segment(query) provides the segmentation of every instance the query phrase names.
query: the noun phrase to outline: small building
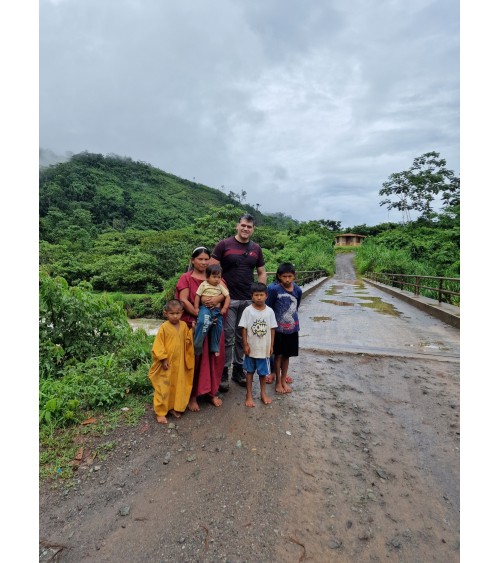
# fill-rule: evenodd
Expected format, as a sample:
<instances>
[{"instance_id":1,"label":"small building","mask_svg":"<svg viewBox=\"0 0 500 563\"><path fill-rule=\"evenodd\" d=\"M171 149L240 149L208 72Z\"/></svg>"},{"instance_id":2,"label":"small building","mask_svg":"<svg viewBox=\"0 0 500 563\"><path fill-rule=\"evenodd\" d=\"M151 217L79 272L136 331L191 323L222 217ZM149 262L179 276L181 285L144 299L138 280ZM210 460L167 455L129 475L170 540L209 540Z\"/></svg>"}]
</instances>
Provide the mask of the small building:
<instances>
[{"instance_id":1,"label":"small building","mask_svg":"<svg viewBox=\"0 0 500 563\"><path fill-rule=\"evenodd\" d=\"M364 238L366 238L366 235L348 233L346 234L340 234L335 237L335 246L358 246L362 244Z\"/></svg>"}]
</instances>

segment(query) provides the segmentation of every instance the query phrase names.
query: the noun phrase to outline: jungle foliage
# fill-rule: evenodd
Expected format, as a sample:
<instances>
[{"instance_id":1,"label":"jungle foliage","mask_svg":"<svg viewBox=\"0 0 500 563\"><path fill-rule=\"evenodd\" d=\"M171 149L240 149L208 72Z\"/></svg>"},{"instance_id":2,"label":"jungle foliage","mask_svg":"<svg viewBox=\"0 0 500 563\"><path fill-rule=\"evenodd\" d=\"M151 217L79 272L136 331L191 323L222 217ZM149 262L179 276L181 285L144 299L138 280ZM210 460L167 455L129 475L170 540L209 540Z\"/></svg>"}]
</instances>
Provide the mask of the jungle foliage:
<instances>
[{"instance_id":1,"label":"jungle foliage","mask_svg":"<svg viewBox=\"0 0 500 563\"><path fill-rule=\"evenodd\" d=\"M113 405L123 400L127 393L150 393L150 386L146 376L150 360L151 338L143 331L133 332L128 323L122 303L115 301L106 294L96 294L87 281L71 287L62 277L52 278L42 271L40 275L39 310L39 329L40 423L57 426L80 420L87 409Z\"/></svg>"},{"instance_id":2,"label":"jungle foliage","mask_svg":"<svg viewBox=\"0 0 500 563\"><path fill-rule=\"evenodd\" d=\"M171 296L173 281L186 269L192 249L202 244L212 249L220 239L232 235L238 218L242 213L251 213L256 219L257 228L254 238L265 250L270 271L278 265L280 260L293 260L298 269L324 269L332 273L332 227L340 227L340 222L316 221L302 224L283 214L264 215L255 207L245 204L246 192L224 194L218 190L174 176L146 164L119 157L84 153L74 156L67 162L51 166L40 171L40 238L39 255L40 269L52 277L62 277L71 285L88 282L94 290L137 295L128 299L129 311L148 309L157 305L144 295L162 294Z\"/></svg>"}]
</instances>

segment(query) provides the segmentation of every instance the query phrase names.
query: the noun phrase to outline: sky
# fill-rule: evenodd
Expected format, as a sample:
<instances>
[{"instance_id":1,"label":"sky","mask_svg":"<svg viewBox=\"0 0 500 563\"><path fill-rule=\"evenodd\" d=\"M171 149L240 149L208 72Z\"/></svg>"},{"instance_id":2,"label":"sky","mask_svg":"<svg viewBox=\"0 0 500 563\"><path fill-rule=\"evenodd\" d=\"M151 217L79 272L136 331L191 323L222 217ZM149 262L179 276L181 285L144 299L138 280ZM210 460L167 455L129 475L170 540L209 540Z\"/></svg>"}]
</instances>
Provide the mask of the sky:
<instances>
[{"instance_id":1,"label":"sky","mask_svg":"<svg viewBox=\"0 0 500 563\"><path fill-rule=\"evenodd\" d=\"M409 169L414 158L436 150L455 174L460 176L460 68L459 3L455 0L318 0L218 0L210 2L203 0L40 0L39 9L39 148L61 157L84 151L129 157L177 175L227 192L246 193L246 201L266 213L282 213L300 221L325 219L340 221L342 227L402 220L400 213L380 206L379 191L391 173Z\"/></svg>"}]
</instances>

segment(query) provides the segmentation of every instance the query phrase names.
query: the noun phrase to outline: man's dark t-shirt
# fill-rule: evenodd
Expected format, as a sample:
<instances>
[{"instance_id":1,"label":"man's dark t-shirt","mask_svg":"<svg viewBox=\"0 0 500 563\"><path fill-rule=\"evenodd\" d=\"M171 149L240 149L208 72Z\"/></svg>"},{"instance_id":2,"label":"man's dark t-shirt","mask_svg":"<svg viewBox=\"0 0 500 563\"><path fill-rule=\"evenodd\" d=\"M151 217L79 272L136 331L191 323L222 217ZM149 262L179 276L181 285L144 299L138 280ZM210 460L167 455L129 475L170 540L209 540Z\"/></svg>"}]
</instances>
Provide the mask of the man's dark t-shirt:
<instances>
[{"instance_id":1,"label":"man's dark t-shirt","mask_svg":"<svg viewBox=\"0 0 500 563\"><path fill-rule=\"evenodd\" d=\"M264 260L261 247L252 241L245 243L241 243L233 236L219 242L216 246L212 254L213 258L219 261L223 270L223 278L227 285L231 299L238 300L251 300L250 287L254 280L253 274L255 269L264 266Z\"/></svg>"}]
</instances>

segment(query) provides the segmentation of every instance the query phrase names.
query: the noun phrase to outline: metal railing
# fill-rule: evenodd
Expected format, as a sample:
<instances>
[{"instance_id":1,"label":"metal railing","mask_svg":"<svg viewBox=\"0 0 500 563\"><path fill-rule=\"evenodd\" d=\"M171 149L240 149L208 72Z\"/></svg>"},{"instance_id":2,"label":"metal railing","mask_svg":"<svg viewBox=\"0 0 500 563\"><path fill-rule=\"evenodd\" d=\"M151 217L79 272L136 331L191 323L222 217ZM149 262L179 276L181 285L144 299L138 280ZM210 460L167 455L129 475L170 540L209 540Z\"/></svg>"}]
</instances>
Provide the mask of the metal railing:
<instances>
[{"instance_id":1,"label":"metal railing","mask_svg":"<svg viewBox=\"0 0 500 563\"><path fill-rule=\"evenodd\" d=\"M422 295L433 299L437 299L439 303L446 303L459 306L460 302L460 278L432 276L414 275L399 274L382 272L369 272L363 276L377 282L411 292L416 296Z\"/></svg>"},{"instance_id":2,"label":"metal railing","mask_svg":"<svg viewBox=\"0 0 500 563\"><path fill-rule=\"evenodd\" d=\"M296 271L295 283L300 286L303 286L315 280L328 275L324 270L314 270L310 271ZM276 272L267 272L268 284L275 281ZM256 282L257 280L257 275L253 275Z\"/></svg>"}]
</instances>

